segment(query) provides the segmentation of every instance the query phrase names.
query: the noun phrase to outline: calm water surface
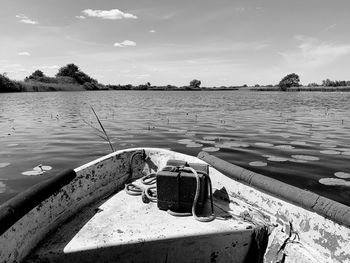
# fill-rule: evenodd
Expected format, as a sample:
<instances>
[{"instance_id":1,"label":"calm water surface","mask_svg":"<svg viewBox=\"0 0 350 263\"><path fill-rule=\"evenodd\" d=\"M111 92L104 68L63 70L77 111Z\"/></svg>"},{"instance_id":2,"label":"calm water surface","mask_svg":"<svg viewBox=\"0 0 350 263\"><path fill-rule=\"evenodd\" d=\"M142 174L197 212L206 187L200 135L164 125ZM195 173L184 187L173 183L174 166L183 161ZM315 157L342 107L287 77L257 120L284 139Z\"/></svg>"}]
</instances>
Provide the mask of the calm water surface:
<instances>
[{"instance_id":1,"label":"calm water surface","mask_svg":"<svg viewBox=\"0 0 350 263\"><path fill-rule=\"evenodd\" d=\"M350 205L350 102L350 93L332 93L304 92L296 93L225 91L214 92L208 91L193 92L135 91L102 91L100 92L63 92L0 94L0 203L25 190L36 183L53 175L65 168L74 168L110 152L109 145L99 137L99 132L90 126L99 127L89 105L94 107L113 143L115 149L146 146L151 147L162 147L193 155L204 150L233 163L304 189L307 189L343 203ZM32 176L22 175L23 172L30 171L39 164L53 168L41 175Z\"/></svg>"}]
</instances>

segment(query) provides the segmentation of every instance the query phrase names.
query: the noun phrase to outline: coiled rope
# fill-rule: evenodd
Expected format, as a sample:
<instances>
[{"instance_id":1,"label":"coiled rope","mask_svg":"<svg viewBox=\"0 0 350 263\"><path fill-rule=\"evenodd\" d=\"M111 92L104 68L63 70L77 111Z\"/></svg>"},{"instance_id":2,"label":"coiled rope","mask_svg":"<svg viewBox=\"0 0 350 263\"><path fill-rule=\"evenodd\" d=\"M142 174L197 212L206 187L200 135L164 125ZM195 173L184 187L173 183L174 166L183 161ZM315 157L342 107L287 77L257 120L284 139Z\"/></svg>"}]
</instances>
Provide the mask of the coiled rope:
<instances>
[{"instance_id":1,"label":"coiled rope","mask_svg":"<svg viewBox=\"0 0 350 263\"><path fill-rule=\"evenodd\" d=\"M212 187L211 181L209 175L203 172L200 173L206 177L209 190L210 199L211 205L211 215L207 216L198 216L196 212L196 208L200 193L200 179L198 174L196 170L191 167L183 166L179 167L173 166L167 166L162 169L164 171L192 172L195 176L196 180L196 191L191 210L191 212L183 213L176 212L169 210L166 211L173 216L189 216L193 215L195 219L201 222L209 222L215 219L213 200ZM128 194L136 196L137 195L142 195L142 201L145 203L153 202L157 202L156 179L156 173L151 173L141 178L142 184L129 183L125 185L125 190Z\"/></svg>"}]
</instances>

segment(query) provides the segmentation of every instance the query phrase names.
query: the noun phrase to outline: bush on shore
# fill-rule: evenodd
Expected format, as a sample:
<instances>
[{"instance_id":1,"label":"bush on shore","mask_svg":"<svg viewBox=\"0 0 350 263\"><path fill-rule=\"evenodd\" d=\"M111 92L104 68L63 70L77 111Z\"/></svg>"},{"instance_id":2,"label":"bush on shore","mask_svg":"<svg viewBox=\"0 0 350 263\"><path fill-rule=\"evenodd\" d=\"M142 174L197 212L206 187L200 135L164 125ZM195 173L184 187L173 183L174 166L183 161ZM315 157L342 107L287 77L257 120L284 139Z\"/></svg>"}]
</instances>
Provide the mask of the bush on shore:
<instances>
[{"instance_id":1,"label":"bush on shore","mask_svg":"<svg viewBox=\"0 0 350 263\"><path fill-rule=\"evenodd\" d=\"M0 74L0 92L18 92L23 91L23 87L20 82L14 81L9 79L5 73L4 74Z\"/></svg>"}]
</instances>

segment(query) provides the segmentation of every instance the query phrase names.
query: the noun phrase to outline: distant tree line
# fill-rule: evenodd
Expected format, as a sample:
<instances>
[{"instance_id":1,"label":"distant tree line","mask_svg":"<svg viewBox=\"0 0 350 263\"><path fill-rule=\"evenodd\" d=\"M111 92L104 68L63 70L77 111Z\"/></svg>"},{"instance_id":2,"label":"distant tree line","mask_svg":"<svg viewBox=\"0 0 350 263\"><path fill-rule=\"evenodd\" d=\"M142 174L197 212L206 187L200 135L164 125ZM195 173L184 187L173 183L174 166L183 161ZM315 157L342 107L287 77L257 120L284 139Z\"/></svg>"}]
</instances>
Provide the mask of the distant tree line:
<instances>
[{"instance_id":1,"label":"distant tree line","mask_svg":"<svg viewBox=\"0 0 350 263\"><path fill-rule=\"evenodd\" d=\"M282 91L286 91L288 88L301 86L300 83L300 79L298 75L294 73L292 73L287 75L280 81L278 85ZM350 87L350 81L341 80L335 80L325 79L327 80L322 80L322 84L314 83L310 83L306 86L309 87Z\"/></svg>"},{"instance_id":2,"label":"distant tree line","mask_svg":"<svg viewBox=\"0 0 350 263\"><path fill-rule=\"evenodd\" d=\"M335 80L325 79L327 80L322 80L322 84L314 83L310 83L306 86L311 87L321 87L319 86L328 87L343 87L350 86L350 81L340 80Z\"/></svg>"},{"instance_id":3,"label":"distant tree line","mask_svg":"<svg viewBox=\"0 0 350 263\"><path fill-rule=\"evenodd\" d=\"M79 86L81 90L152 90L235 90L241 88L247 87L247 85L239 86L202 87L201 86L201 81L197 79L193 79L187 86L180 86L180 87L172 85L158 86L154 86L149 82L144 84L136 85L129 84L125 85L105 85L99 84L97 80L91 77L79 69L80 68L76 65L72 63L64 66L59 69L57 74L53 77L46 76L41 70L36 70L22 81L16 81L9 79L6 73L0 74L0 92L19 92L28 90L28 86L32 87L31 91L38 91L42 90L46 91L57 90L57 86L66 86L74 88ZM289 88L301 86L299 76L295 73L291 73L282 78L278 84L274 85L265 85L262 87L279 87L280 90L287 91ZM328 87L341 87L350 86L350 81L342 81L326 79L321 82L323 84L311 83L306 86L311 87L317 87L321 86ZM261 85L255 83L254 87L260 90Z\"/></svg>"},{"instance_id":4,"label":"distant tree line","mask_svg":"<svg viewBox=\"0 0 350 263\"><path fill-rule=\"evenodd\" d=\"M98 83L98 81L94 79L85 73L81 71L77 65L71 63L64 66L59 69L57 74L53 77L46 76L41 70L36 70L30 75L25 78L23 82L19 81L15 81L8 78L6 73L0 75L0 92L15 92L26 91L28 87L32 87L32 90L36 90L38 85L47 91L56 90L52 86L60 86L69 85L73 87L76 86L80 86L86 90L96 90L105 89L104 85Z\"/></svg>"}]
</instances>

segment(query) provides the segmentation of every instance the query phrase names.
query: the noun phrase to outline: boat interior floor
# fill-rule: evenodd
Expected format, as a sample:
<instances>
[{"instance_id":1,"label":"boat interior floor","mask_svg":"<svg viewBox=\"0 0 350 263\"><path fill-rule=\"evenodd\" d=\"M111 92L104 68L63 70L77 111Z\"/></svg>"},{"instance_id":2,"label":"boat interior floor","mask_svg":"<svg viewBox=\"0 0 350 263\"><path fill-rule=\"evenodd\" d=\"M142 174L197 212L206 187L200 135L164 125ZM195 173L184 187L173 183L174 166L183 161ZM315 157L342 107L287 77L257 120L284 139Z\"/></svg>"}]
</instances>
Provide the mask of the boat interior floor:
<instances>
[{"instance_id":1,"label":"boat interior floor","mask_svg":"<svg viewBox=\"0 0 350 263\"><path fill-rule=\"evenodd\" d=\"M89 206L71 218L42 241L26 260L28 262L75 262L80 259L86 262L97 262L102 256L104 260L109 258L118 259L123 262L122 258L129 262L126 258L140 259L151 258L160 262L171 253L176 258L179 254L190 253L210 258L226 249L237 258L244 258L249 249L254 231L260 227L252 222L232 213L232 201L214 197L214 207L216 219L210 222L200 222L191 216L179 217L171 215L165 211L159 210L155 202L143 203L140 196L132 196L123 190L99 202ZM210 214L210 205L208 201L202 214Z\"/></svg>"}]
</instances>

